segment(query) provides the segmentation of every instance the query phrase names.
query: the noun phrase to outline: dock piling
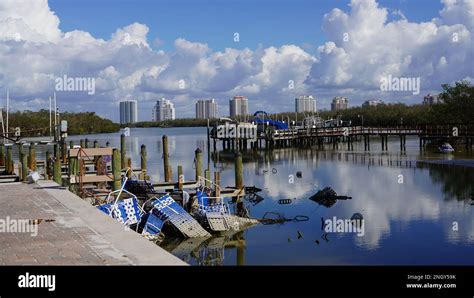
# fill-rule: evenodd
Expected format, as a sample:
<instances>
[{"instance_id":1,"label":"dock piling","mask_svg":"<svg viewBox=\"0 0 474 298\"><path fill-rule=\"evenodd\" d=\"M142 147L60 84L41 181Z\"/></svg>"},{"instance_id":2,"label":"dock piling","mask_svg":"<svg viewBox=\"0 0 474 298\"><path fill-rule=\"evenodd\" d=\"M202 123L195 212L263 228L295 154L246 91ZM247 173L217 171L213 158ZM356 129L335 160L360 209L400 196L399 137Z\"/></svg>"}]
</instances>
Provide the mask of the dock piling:
<instances>
[{"instance_id":1,"label":"dock piling","mask_svg":"<svg viewBox=\"0 0 474 298\"><path fill-rule=\"evenodd\" d=\"M21 162L21 179L24 183L25 182L27 181L28 169L27 155L26 154L22 154L20 162Z\"/></svg>"},{"instance_id":2,"label":"dock piling","mask_svg":"<svg viewBox=\"0 0 474 298\"><path fill-rule=\"evenodd\" d=\"M177 169L178 173L178 190L181 191L183 190L183 181L184 183L183 169L181 165L178 165Z\"/></svg>"},{"instance_id":3,"label":"dock piling","mask_svg":"<svg viewBox=\"0 0 474 298\"><path fill-rule=\"evenodd\" d=\"M141 146L140 156L141 160L141 175L142 175L141 179L145 180L146 178L147 166L147 162L146 160L147 156L146 147L143 143Z\"/></svg>"},{"instance_id":4,"label":"dock piling","mask_svg":"<svg viewBox=\"0 0 474 298\"><path fill-rule=\"evenodd\" d=\"M118 149L114 148L113 150L112 157L112 166L113 180L114 178L113 185L113 190L119 190L121 187L121 157Z\"/></svg>"},{"instance_id":5,"label":"dock piling","mask_svg":"<svg viewBox=\"0 0 474 298\"><path fill-rule=\"evenodd\" d=\"M238 151L235 155L235 185L236 189L241 189L243 186L243 169L242 154L239 152Z\"/></svg>"},{"instance_id":6,"label":"dock piling","mask_svg":"<svg viewBox=\"0 0 474 298\"><path fill-rule=\"evenodd\" d=\"M4 144L0 144L0 166L5 166L5 146Z\"/></svg>"},{"instance_id":7,"label":"dock piling","mask_svg":"<svg viewBox=\"0 0 474 298\"><path fill-rule=\"evenodd\" d=\"M54 165L53 178L55 182L61 185L62 184L61 169L61 162L59 150L59 145L57 144L54 145L55 149L55 154Z\"/></svg>"},{"instance_id":8,"label":"dock piling","mask_svg":"<svg viewBox=\"0 0 474 298\"><path fill-rule=\"evenodd\" d=\"M37 170L36 169L36 152L35 145L32 141L32 143L30 143L29 149L28 164L28 168L33 171Z\"/></svg>"},{"instance_id":9,"label":"dock piling","mask_svg":"<svg viewBox=\"0 0 474 298\"><path fill-rule=\"evenodd\" d=\"M195 178L197 182L200 179L198 178L202 176L202 152L198 147L195 151L195 157L194 161L195 165Z\"/></svg>"},{"instance_id":10,"label":"dock piling","mask_svg":"<svg viewBox=\"0 0 474 298\"><path fill-rule=\"evenodd\" d=\"M121 165L121 169L127 168L126 167L126 145L125 134L122 133L120 137L120 147Z\"/></svg>"},{"instance_id":11,"label":"dock piling","mask_svg":"<svg viewBox=\"0 0 474 298\"><path fill-rule=\"evenodd\" d=\"M13 168L12 150L12 146L7 146L6 153L7 151L6 158L6 168L7 174L13 174L14 166Z\"/></svg>"},{"instance_id":12,"label":"dock piling","mask_svg":"<svg viewBox=\"0 0 474 298\"><path fill-rule=\"evenodd\" d=\"M165 182L170 182L171 180L171 174L169 162L168 142L168 137L165 135L163 135L162 140L163 152L163 156L164 172Z\"/></svg>"}]
</instances>

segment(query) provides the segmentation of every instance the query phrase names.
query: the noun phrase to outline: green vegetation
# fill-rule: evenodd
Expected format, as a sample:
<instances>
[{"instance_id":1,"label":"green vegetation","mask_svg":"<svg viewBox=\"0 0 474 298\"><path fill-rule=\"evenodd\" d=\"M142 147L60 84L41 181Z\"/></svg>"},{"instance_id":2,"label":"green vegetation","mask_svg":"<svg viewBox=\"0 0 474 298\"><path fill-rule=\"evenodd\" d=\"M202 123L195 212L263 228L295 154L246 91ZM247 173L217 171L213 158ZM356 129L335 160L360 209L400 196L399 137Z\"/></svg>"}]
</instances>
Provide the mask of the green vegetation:
<instances>
[{"instance_id":1,"label":"green vegetation","mask_svg":"<svg viewBox=\"0 0 474 298\"><path fill-rule=\"evenodd\" d=\"M409 124L426 124L430 123L443 124L460 124L473 123L474 111L474 87L468 81L457 82L452 86L448 84L442 85L444 91L438 96L444 103L430 105L407 105L402 103L390 104L368 107L355 107L344 110L319 112L319 116L326 120L340 116L342 120L351 120L353 125L361 125L363 120L365 125L388 125ZM270 117L275 120L294 121L295 119L302 120L306 115L302 113L282 113L270 115ZM307 112L306 116L310 115Z\"/></svg>"},{"instance_id":2,"label":"green vegetation","mask_svg":"<svg viewBox=\"0 0 474 298\"><path fill-rule=\"evenodd\" d=\"M151 127L190 127L207 126L207 119L182 118L180 119L161 121L156 121L158 122L152 121L138 122L133 124L125 125L120 125L123 127L138 127L142 128ZM213 120L211 120L212 124Z\"/></svg>"},{"instance_id":3,"label":"green vegetation","mask_svg":"<svg viewBox=\"0 0 474 298\"><path fill-rule=\"evenodd\" d=\"M60 114L60 119L68 121L68 134L73 135L95 133L104 133L115 132L119 130L120 126L108 119L105 119L98 116L93 112L71 113L65 112ZM49 134L49 111L43 109L37 112L28 111L9 113L9 125L11 132L14 127L20 127L22 136L44 136Z\"/></svg>"}]
</instances>

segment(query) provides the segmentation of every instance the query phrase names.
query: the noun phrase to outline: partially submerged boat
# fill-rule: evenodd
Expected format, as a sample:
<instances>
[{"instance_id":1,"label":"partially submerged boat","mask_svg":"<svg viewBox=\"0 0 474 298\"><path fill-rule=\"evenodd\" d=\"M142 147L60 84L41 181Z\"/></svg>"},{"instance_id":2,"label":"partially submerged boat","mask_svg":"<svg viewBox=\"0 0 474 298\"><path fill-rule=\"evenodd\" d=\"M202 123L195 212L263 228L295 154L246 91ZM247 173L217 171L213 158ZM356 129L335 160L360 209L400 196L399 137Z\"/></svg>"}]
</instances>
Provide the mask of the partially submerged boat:
<instances>
[{"instance_id":1,"label":"partially submerged boat","mask_svg":"<svg viewBox=\"0 0 474 298\"><path fill-rule=\"evenodd\" d=\"M196 203L193 214L198 221L207 229L213 232L238 231L259 223L258 219L253 219L248 217L244 217L231 214L229 206L222 197L216 196L215 191L208 187L204 183L199 185L196 190L195 203Z\"/></svg>"},{"instance_id":2,"label":"partially submerged boat","mask_svg":"<svg viewBox=\"0 0 474 298\"><path fill-rule=\"evenodd\" d=\"M161 240L166 236L175 236L181 238L206 238L211 237L211 233L216 233L230 231L239 231L260 222L256 219L243 217L231 214L229 206L222 197L216 196L214 191L206 185L206 181L198 183L195 196L191 197L187 192L183 191L161 194L156 192L152 184L146 181L135 179L131 179L125 176L122 181L121 188L108 194L104 204L95 206L100 210L122 224L134 230L150 240L154 241ZM207 182L212 185L212 180Z\"/></svg>"},{"instance_id":3,"label":"partially submerged boat","mask_svg":"<svg viewBox=\"0 0 474 298\"><path fill-rule=\"evenodd\" d=\"M450 153L455 151L453 147L448 143L446 142L447 143L443 143L439 148L438 146L438 150L442 153Z\"/></svg>"},{"instance_id":4,"label":"partially submerged boat","mask_svg":"<svg viewBox=\"0 0 474 298\"><path fill-rule=\"evenodd\" d=\"M325 187L317 192L316 194L312 195L309 199L315 202L328 208L332 207L338 200L343 200L352 199L352 197L338 195L333 189L329 187Z\"/></svg>"}]
</instances>

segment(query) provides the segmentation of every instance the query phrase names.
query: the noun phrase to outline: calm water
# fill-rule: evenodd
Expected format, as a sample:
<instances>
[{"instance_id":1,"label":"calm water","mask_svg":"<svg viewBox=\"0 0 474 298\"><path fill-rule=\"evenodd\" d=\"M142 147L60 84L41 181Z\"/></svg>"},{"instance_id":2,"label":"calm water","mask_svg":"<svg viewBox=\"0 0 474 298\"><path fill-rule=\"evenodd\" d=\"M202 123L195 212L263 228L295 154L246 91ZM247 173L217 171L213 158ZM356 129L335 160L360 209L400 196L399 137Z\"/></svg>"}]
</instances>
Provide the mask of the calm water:
<instances>
[{"instance_id":1,"label":"calm water","mask_svg":"<svg viewBox=\"0 0 474 298\"><path fill-rule=\"evenodd\" d=\"M421 168L407 162L419 159L468 158L473 156L430 153L419 156L417 139L407 139L407 153L400 155L398 138L390 139L388 153L380 152L380 139L376 138L371 143L371 153L363 153L363 143L355 146L354 151L346 152L344 144L339 151L310 149L276 149L270 152L244 155L244 181L247 186L254 185L264 190L260 194L265 200L254 206L248 202L251 216L260 218L268 211L282 212L287 219L300 215L308 216L310 220L303 222L289 222L279 225L259 225L240 233L203 240L174 241L163 244L166 249L191 264L226 265L245 264L249 265L278 264L299 265L382 264L474 264L474 205L470 204L474 189L474 168L430 166ZM169 136L170 159L175 177L177 164L183 166L185 176L194 177L193 161L194 151L197 147L202 148L206 157L206 128L147 128L143 129L131 129L131 135L127 139L127 150L135 166L139 166L139 152L141 144L146 144L148 153L148 168L153 182L163 181L162 147L161 138L164 133ZM327 236L327 241L322 237L321 218L349 218L356 212L362 214L365 220L364 235L360 237L353 233L332 233ZM352 200L340 201L328 208L308 199L312 194L329 185L340 195L352 196ZM234 171L232 158L221 152L218 162L211 161L211 168L221 171L222 186L234 185ZM113 134L101 134L69 138L75 140L87 137L92 141L97 139L103 146L107 140L114 146L119 146L119 133ZM294 199L292 204L286 205L277 204L279 199ZM302 171L302 178L296 178L296 171ZM298 240L298 231L302 237ZM401 160L401 166L396 163Z\"/></svg>"}]
</instances>

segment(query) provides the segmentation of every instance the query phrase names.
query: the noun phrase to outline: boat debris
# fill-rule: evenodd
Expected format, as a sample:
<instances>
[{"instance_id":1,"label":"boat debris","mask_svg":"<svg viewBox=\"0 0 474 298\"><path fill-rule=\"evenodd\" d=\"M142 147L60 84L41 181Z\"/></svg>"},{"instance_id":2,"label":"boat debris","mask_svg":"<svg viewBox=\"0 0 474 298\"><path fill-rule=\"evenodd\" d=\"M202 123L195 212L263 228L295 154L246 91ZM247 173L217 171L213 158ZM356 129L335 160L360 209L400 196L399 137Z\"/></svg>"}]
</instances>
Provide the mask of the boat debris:
<instances>
[{"instance_id":1,"label":"boat debris","mask_svg":"<svg viewBox=\"0 0 474 298\"><path fill-rule=\"evenodd\" d=\"M274 212L266 212L262 218L260 220L261 223L265 225L272 224L282 224L286 222L290 222L292 221L296 222L307 221L309 220L309 217L304 215L298 215L293 218L285 218L283 214L282 213Z\"/></svg>"},{"instance_id":2,"label":"boat debris","mask_svg":"<svg viewBox=\"0 0 474 298\"><path fill-rule=\"evenodd\" d=\"M303 238L303 236L302 232L298 231L297 232L297 239L299 239Z\"/></svg>"},{"instance_id":3,"label":"boat debris","mask_svg":"<svg viewBox=\"0 0 474 298\"><path fill-rule=\"evenodd\" d=\"M311 200L316 202L321 205L326 206L324 207L328 208L332 207L338 200L343 200L352 199L352 197L346 196L339 196L333 189L329 187L325 187L309 198Z\"/></svg>"},{"instance_id":4,"label":"boat debris","mask_svg":"<svg viewBox=\"0 0 474 298\"><path fill-rule=\"evenodd\" d=\"M278 204L282 205L283 204L290 204L294 201L291 199L280 199L279 201L278 199Z\"/></svg>"},{"instance_id":5,"label":"boat debris","mask_svg":"<svg viewBox=\"0 0 474 298\"><path fill-rule=\"evenodd\" d=\"M446 142L447 143L443 143L439 148L438 146L438 150L442 153L450 153L455 151L455 150L450 144Z\"/></svg>"}]
</instances>

